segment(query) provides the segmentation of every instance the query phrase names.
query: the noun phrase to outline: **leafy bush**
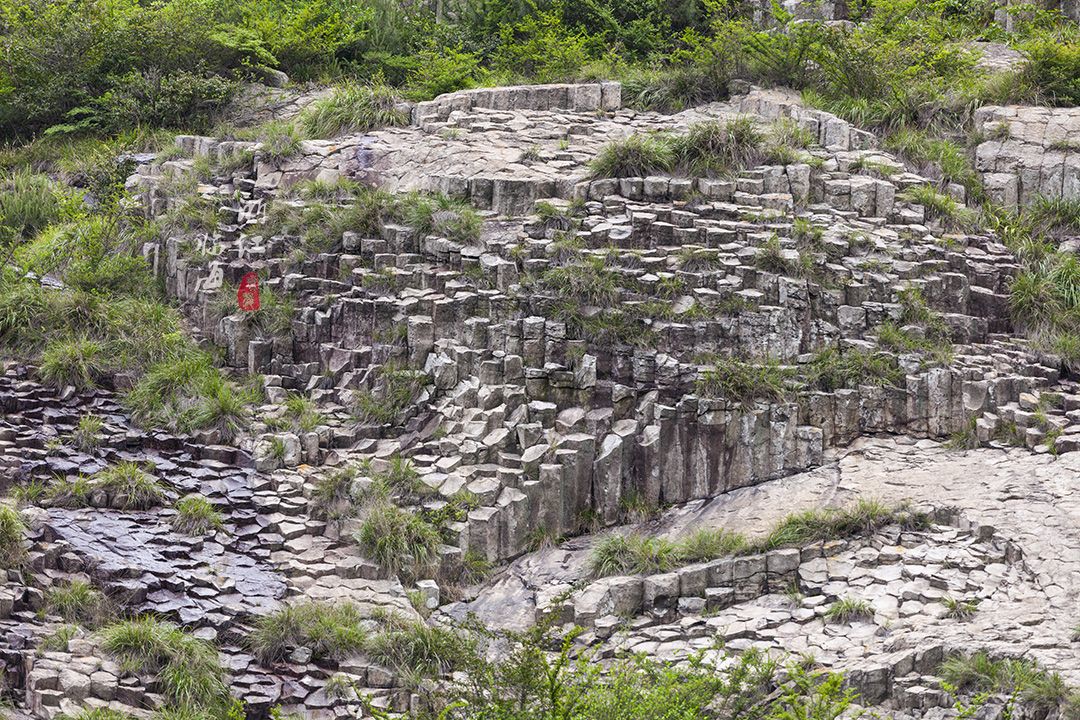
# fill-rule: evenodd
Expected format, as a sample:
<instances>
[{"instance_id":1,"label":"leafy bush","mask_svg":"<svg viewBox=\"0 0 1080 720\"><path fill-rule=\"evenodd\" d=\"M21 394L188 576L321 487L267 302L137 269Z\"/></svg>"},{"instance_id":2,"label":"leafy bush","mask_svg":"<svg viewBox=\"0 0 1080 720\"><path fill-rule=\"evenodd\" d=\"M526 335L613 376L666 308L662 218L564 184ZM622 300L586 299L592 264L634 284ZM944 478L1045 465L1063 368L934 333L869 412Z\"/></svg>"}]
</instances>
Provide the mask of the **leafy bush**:
<instances>
[{"instance_id":1,"label":"leafy bush","mask_svg":"<svg viewBox=\"0 0 1080 720\"><path fill-rule=\"evenodd\" d=\"M248 643L255 655L266 665L285 659L292 649L306 646L316 660L334 659L339 660L351 653L363 648L367 638L367 632L364 625L365 620L357 606L350 603L325 604L311 601L286 606L274 613L257 618Z\"/></svg>"},{"instance_id":2,"label":"leafy bush","mask_svg":"<svg viewBox=\"0 0 1080 720\"><path fill-rule=\"evenodd\" d=\"M208 642L190 635L177 626L148 616L144 616L105 627L100 632L103 650L120 662L121 666L129 671L154 675L160 684L164 695L175 706L197 710L222 709L228 702L228 690L216 648Z\"/></svg>"},{"instance_id":3,"label":"leafy bush","mask_svg":"<svg viewBox=\"0 0 1080 720\"><path fill-rule=\"evenodd\" d=\"M904 372L900 369L896 357L888 353L866 351L850 347L842 352L831 347L815 355L810 365L810 385L828 392L843 388L856 388L863 384L878 385L898 385L903 381Z\"/></svg>"},{"instance_id":4,"label":"leafy bush","mask_svg":"<svg viewBox=\"0 0 1080 720\"><path fill-rule=\"evenodd\" d=\"M408 115L398 107L399 101L392 89L384 85L359 85L350 83L336 89L332 95L317 101L303 111L299 119L300 125L308 136L314 138L333 138L349 133L362 133L388 126L399 126L407 123Z\"/></svg>"},{"instance_id":5,"label":"leafy bush","mask_svg":"<svg viewBox=\"0 0 1080 720\"><path fill-rule=\"evenodd\" d=\"M541 83L566 81L576 77L590 59L586 36L581 32L566 27L562 24L560 9L555 8L548 10L538 10L514 23L503 24L499 29L499 43L493 54L492 65L494 70L509 78L526 77Z\"/></svg>"},{"instance_id":6,"label":"leafy bush","mask_svg":"<svg viewBox=\"0 0 1080 720\"><path fill-rule=\"evenodd\" d=\"M1023 71L1024 78L1033 85L1049 103L1061 106L1073 106L1080 105L1080 42L1067 43L1052 37L1045 37L1030 44L1025 48L1029 59Z\"/></svg>"},{"instance_id":7,"label":"leafy bush","mask_svg":"<svg viewBox=\"0 0 1080 720\"><path fill-rule=\"evenodd\" d=\"M616 574L648 574L666 571L678 566L681 560L680 548L677 544L665 539L639 535L612 534L599 541L594 548L590 559L592 572L599 577Z\"/></svg>"},{"instance_id":8,"label":"leafy bush","mask_svg":"<svg viewBox=\"0 0 1080 720\"><path fill-rule=\"evenodd\" d=\"M25 170L5 174L0 172L0 228L6 228L19 237L31 238L60 217L62 212L61 193L48 176ZM7 251L0 259L7 262Z\"/></svg>"},{"instance_id":9,"label":"leafy bush","mask_svg":"<svg viewBox=\"0 0 1080 720\"><path fill-rule=\"evenodd\" d=\"M302 140L295 125L290 122L277 121L268 123L261 128L258 134L258 140L261 144L260 155L266 162L275 163L280 163L295 156L301 152L302 146Z\"/></svg>"},{"instance_id":10,"label":"leafy bush","mask_svg":"<svg viewBox=\"0 0 1080 720\"><path fill-rule=\"evenodd\" d=\"M723 123L713 121L690 125L686 134L675 137L671 142L678 164L694 176L707 176L731 171L755 164L760 160L764 137L757 129L753 120L745 117Z\"/></svg>"},{"instance_id":11,"label":"leafy bush","mask_svg":"<svg viewBox=\"0 0 1080 720\"><path fill-rule=\"evenodd\" d=\"M94 449L100 444L101 440L100 434L104 424L102 419L95 415L87 414L80 417L72 438L75 446L84 452L88 452Z\"/></svg>"}]
</instances>

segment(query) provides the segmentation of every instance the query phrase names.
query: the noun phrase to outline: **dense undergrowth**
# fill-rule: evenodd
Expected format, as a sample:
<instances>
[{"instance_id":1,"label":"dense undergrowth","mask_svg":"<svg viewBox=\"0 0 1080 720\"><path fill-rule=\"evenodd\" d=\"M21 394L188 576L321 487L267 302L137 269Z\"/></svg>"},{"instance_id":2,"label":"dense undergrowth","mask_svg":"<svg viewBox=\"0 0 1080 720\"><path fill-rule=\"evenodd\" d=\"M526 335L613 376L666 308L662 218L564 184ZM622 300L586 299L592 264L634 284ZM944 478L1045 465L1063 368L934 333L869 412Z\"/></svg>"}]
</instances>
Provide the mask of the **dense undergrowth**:
<instances>
[{"instance_id":1,"label":"dense undergrowth","mask_svg":"<svg viewBox=\"0 0 1080 720\"><path fill-rule=\"evenodd\" d=\"M131 166L107 152L83 157L77 166L59 157L57 178L25 169L0 174L0 249L5 261L0 280L0 346L5 354L37 365L37 379L59 388L113 387L123 393L125 403L138 422L185 432L215 428L228 441L246 422L246 405L256 399L253 393L223 379L216 367L213 355L197 346L186 333L180 314L167 304L149 263L142 255L143 244L162 230L157 224L146 221L128 199L122 185Z\"/></svg>"},{"instance_id":2,"label":"dense undergrowth","mask_svg":"<svg viewBox=\"0 0 1080 720\"><path fill-rule=\"evenodd\" d=\"M548 0L449 0L408 4L378 0L350 4L335 0L286 0L241 4L219 0L146 4L131 0L57 0L44 4L24 1L4 4L0 24L5 61L0 70L0 135L114 133L132 126L207 126L243 80L266 78L271 70L283 70L297 80L379 81L416 100L471 86L613 77L625 81L628 101L639 106L677 108L725 96L729 79L737 77L804 90L812 101L866 126L886 128L956 124L981 102L1026 101L1071 105L1080 101L1080 45L1076 28L1056 14L1027 5L1009 7L1016 20L1010 33L993 21L997 4L988 0L872 0L852 6L853 29L799 22L777 6L766 28L752 24L756 4L739 0L644 0L632 3L597 0L583 4ZM978 71L970 41L997 41L1023 50L1030 60L1014 73L1001 76ZM333 112L308 119L316 130L334 129ZM393 104L384 104L384 119L393 119Z\"/></svg>"}]
</instances>

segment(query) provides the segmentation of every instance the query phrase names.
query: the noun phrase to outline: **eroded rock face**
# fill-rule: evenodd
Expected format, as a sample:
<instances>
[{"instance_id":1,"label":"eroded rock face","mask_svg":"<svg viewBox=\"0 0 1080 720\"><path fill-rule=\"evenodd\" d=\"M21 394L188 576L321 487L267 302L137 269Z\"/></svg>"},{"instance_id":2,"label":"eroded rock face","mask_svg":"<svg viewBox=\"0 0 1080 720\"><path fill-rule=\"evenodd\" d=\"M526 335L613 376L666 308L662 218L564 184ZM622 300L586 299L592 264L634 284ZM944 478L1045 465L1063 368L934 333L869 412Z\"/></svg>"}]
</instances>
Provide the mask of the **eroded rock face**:
<instances>
[{"instance_id":1,"label":"eroded rock face","mask_svg":"<svg viewBox=\"0 0 1080 720\"><path fill-rule=\"evenodd\" d=\"M403 710L416 701L394 673L358 653L337 663L313 662L311 648L291 648L287 661L265 667L243 645L253 619L303 599L355 603L374 629L385 614L450 623L473 611L493 627L520 629L547 615L588 628L579 641L608 657L625 648L678 660L722 637L729 648L813 653L824 666L845 670L868 702L900 716L939 717L951 703L932 676L944 653L977 646L1003 652L1036 631L1048 639L1023 646L1051 669L1080 668L1066 630L1080 555L1071 485L1080 439L1080 390L1055 357L1034 353L1014 334L1006 300L1020 264L996 237L933 213L911 191L931 184L878 147L877 139L835 116L802 106L794 93L750 89L726 101L671 115L623 110L617 83L468 90L414 106L410 126L304 144L297 157L269 163L258 144L180 137L183 151L219 160L250 149L254 159L199 186L200 196L220 207L221 222L209 238L177 235L143 248L168 289L232 370L263 375L267 401L235 448L212 434L180 438L133 428L111 394L45 391L17 366L1 377L0 463L7 482L90 474L123 460L144 463L167 486L167 503L144 512L50 507L33 513L33 577L11 578L0 593L9 677L36 717L52 717L79 701L153 707L154 684L116 672L85 637L34 660L32 650L59 619L36 616L47 588L75 576L92 578L133 612L155 612L219 642L235 693L260 718L276 703L313 718L345 717L358 703L329 700L322 686L340 670L381 705ZM893 526L861 539L724 559L647 576L592 577L588 559L598 533L639 527L638 515L669 507L647 529L674 539L706 526L760 533L791 510L840 504L858 495L915 501L935 522L917 531ZM479 208L482 228L475 237L384 222L376 232L347 231L316 253L300 247L295 236L267 232L271 205L314 203L291 192L301 181L342 179L381 186L386 192L436 191ZM744 118L765 136L798 135L802 146L723 176L594 178L591 164L607 143L646 131L686 132L694 123ZM1072 121L1064 114L991 107L980 112L979 166L991 190L1016 203L1068 183L1072 155L1051 148ZM414 475L408 512L443 518L437 563L406 583L363 554L353 537L367 509L350 505L404 458ZM885 358L892 375L819 378L797 389L735 397L709 387L709 373L720 358L773 359L803 378L827 356ZM243 314L215 315L215 273L231 284L253 269L263 273L263 288L294 301L288 332L273 334ZM144 162L129 182L151 216L169 209L168 179L192 172L192 159ZM171 530L172 501L191 492L205 495L226 518L222 530L191 538ZM546 270L578 264L596 269L585 300L544 282ZM316 485L343 467L362 468L349 480L335 518L316 505ZM87 411L106 420L100 448L78 452L65 439ZM875 617L849 624L828 622L825 609L847 595L869 601ZM945 595L980 606L968 623L944 617ZM463 588L468 563L498 568L493 578ZM319 411L302 422L285 407L299 395ZM996 448L948 454L940 444L957 434L965 445ZM814 11L841 18L841 3L824 3ZM630 337L612 313L634 313ZM994 136L993 123L1015 125L1008 140ZM406 400L385 415L386 398L405 394ZM963 210L964 188L945 188Z\"/></svg>"},{"instance_id":2,"label":"eroded rock face","mask_svg":"<svg viewBox=\"0 0 1080 720\"><path fill-rule=\"evenodd\" d=\"M976 169L983 173L988 191L995 200L1010 209L1029 204L1039 197L1072 199L1080 197L1080 150L1075 141L1080 134L1080 109L1011 106L979 108L975 114L975 128L989 138L976 148Z\"/></svg>"}]
</instances>

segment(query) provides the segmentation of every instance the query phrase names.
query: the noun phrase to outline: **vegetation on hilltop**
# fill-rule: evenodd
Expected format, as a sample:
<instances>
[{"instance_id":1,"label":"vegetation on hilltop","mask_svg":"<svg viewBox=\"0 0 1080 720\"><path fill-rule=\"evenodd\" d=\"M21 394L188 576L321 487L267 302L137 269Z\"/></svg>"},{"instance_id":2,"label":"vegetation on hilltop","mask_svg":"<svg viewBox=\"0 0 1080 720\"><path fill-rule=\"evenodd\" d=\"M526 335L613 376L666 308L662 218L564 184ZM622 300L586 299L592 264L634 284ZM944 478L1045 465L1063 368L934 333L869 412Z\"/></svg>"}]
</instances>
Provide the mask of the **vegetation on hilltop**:
<instances>
[{"instance_id":1,"label":"vegetation on hilltop","mask_svg":"<svg viewBox=\"0 0 1080 720\"><path fill-rule=\"evenodd\" d=\"M1058 14L1025 5L1010 8L1016 19L1014 32L1006 32L993 20L998 4L989 0L868 0L852 5L853 29L797 21L776 3L766 28L752 21L760 4L746 0L594 0L572 3L555 0L442 0L408 4L384 0L269 0L255 4L210 0L145 4L136 0L19 0L0 7L0 42L5 60L0 67L0 137L115 132L134 126L206 127L242 80L266 79L279 69L298 81L345 79L389 85L416 100L476 85L615 77L625 81L629 101L649 107L674 108L725 96L729 78L738 77L805 90L812 101L868 126L924 125L963 119L973 106L986 101L1029 100L1070 106L1080 101L1080 44L1077 29ZM1024 51L1031 60L1014 75L994 76L977 71L971 41L1000 41Z\"/></svg>"}]
</instances>

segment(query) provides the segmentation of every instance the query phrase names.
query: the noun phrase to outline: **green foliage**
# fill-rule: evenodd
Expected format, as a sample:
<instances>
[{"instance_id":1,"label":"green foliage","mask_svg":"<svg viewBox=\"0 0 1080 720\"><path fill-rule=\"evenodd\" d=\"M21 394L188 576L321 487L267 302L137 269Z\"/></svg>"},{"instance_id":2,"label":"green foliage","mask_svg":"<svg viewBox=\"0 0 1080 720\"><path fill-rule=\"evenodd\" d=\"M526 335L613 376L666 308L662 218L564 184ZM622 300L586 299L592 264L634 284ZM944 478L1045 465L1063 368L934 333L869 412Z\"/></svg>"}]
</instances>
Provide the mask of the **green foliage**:
<instances>
[{"instance_id":1,"label":"green foliage","mask_svg":"<svg viewBox=\"0 0 1080 720\"><path fill-rule=\"evenodd\" d=\"M634 134L622 140L615 141L604 146L590 165L593 177L604 178L644 177L670 171L674 166L675 158L670 142L661 136Z\"/></svg>"},{"instance_id":2,"label":"green foliage","mask_svg":"<svg viewBox=\"0 0 1080 720\"><path fill-rule=\"evenodd\" d=\"M89 452L97 448L101 441L101 432L105 422L99 417L92 414L86 414L80 418L73 434L72 439L76 447L84 452Z\"/></svg>"},{"instance_id":3,"label":"green foliage","mask_svg":"<svg viewBox=\"0 0 1080 720\"><path fill-rule=\"evenodd\" d=\"M1029 58L1023 72L1024 79L1037 89L1042 98L1052 104L1063 106L1073 106L1080 105L1080 41L1064 42L1057 38L1043 36L1029 44L1025 49Z\"/></svg>"},{"instance_id":4,"label":"green foliage","mask_svg":"<svg viewBox=\"0 0 1080 720\"><path fill-rule=\"evenodd\" d=\"M577 77L590 58L586 36L583 32L566 27L562 22L562 5L556 5L550 10L537 10L522 18L518 22L502 24L499 29L499 43L494 52L492 66L495 71L509 78L525 77L541 83L567 81Z\"/></svg>"},{"instance_id":5,"label":"green foliage","mask_svg":"<svg viewBox=\"0 0 1080 720\"><path fill-rule=\"evenodd\" d=\"M680 564L680 547L673 542L664 539L641 535L611 534L602 539L594 546L590 559L592 573L599 577L617 574L647 574L669 571Z\"/></svg>"},{"instance_id":6,"label":"green foliage","mask_svg":"<svg viewBox=\"0 0 1080 720\"><path fill-rule=\"evenodd\" d=\"M740 118L723 123L713 121L691 125L686 134L675 137L672 141L673 150L678 164L693 176L705 176L732 171L756 164L760 161L764 138L750 118Z\"/></svg>"},{"instance_id":7,"label":"green foliage","mask_svg":"<svg viewBox=\"0 0 1080 720\"><path fill-rule=\"evenodd\" d=\"M350 83L337 88L331 96L318 100L303 111L298 122L309 138L331 138L350 133L362 133L388 126L399 126L407 123L408 115L398 107L398 99L390 87L383 85L362 85Z\"/></svg>"},{"instance_id":8,"label":"green foliage","mask_svg":"<svg viewBox=\"0 0 1080 720\"><path fill-rule=\"evenodd\" d=\"M165 489L155 478L143 470L139 464L131 462L122 462L93 474L91 481L94 488L103 490L109 494L111 506L124 510L145 510L161 504L165 498Z\"/></svg>"},{"instance_id":9,"label":"green foliage","mask_svg":"<svg viewBox=\"0 0 1080 720\"><path fill-rule=\"evenodd\" d=\"M178 532L195 536L205 535L211 531L221 530L223 526L223 517L205 497L198 495L189 495L179 500L175 505L176 515L172 521L173 528Z\"/></svg>"},{"instance_id":10,"label":"green foliage","mask_svg":"<svg viewBox=\"0 0 1080 720\"><path fill-rule=\"evenodd\" d=\"M900 199L914 204L923 205L927 218L940 220L948 227L955 229L969 227L974 223L974 218L971 212L949 195L939 192L930 185L920 185L912 187L900 194Z\"/></svg>"},{"instance_id":11,"label":"green foliage","mask_svg":"<svg viewBox=\"0 0 1080 720\"><path fill-rule=\"evenodd\" d=\"M43 350L38 375L45 382L59 389L69 386L82 390L94 387L105 373L105 349L101 342L84 338L75 338L63 339L59 338L48 343Z\"/></svg>"},{"instance_id":12,"label":"green foliage","mask_svg":"<svg viewBox=\"0 0 1080 720\"><path fill-rule=\"evenodd\" d=\"M789 515L776 525L765 538L755 544L757 551L792 546L798 547L824 540L836 540L873 532L889 524L898 524L906 528L924 528L928 520L924 516L911 512L903 505L890 507L871 499L860 499L855 505L847 508L831 508L809 510Z\"/></svg>"},{"instance_id":13,"label":"green foliage","mask_svg":"<svg viewBox=\"0 0 1080 720\"><path fill-rule=\"evenodd\" d=\"M60 218L63 209L61 192L48 176L27 170L22 170L9 173L0 173L0 228L5 228L18 238L31 238L50 224ZM6 261L8 252L2 257Z\"/></svg>"},{"instance_id":14,"label":"green foliage","mask_svg":"<svg viewBox=\"0 0 1080 720\"><path fill-rule=\"evenodd\" d=\"M260 154L264 161L278 164L295 156L301 152L302 146L302 139L296 127L293 123L281 121L269 122L261 128L258 134L258 140L261 144Z\"/></svg>"},{"instance_id":15,"label":"green foliage","mask_svg":"<svg viewBox=\"0 0 1080 720\"><path fill-rule=\"evenodd\" d=\"M832 508L809 510L787 516L760 540L750 540L740 534L721 529L700 529L678 542L644 535L615 533L605 536L594 545L590 558L591 571L597 576L630 573L649 573L664 572L686 564L732 555L759 553L782 547L800 547L825 540L835 540L871 533L889 524L898 524L906 528L920 528L926 526L927 518L911 512L903 505L890 507L874 500L862 499L848 508Z\"/></svg>"},{"instance_id":16,"label":"green foliage","mask_svg":"<svg viewBox=\"0 0 1080 720\"><path fill-rule=\"evenodd\" d=\"M945 617L960 620L965 620L971 618L978 609L976 601L963 601L950 596L947 596L942 599L942 603L945 607Z\"/></svg>"},{"instance_id":17,"label":"green foliage","mask_svg":"<svg viewBox=\"0 0 1080 720\"><path fill-rule=\"evenodd\" d=\"M757 364L721 356L716 359L712 366L703 370L697 382L696 391L706 397L724 398L734 402L746 403L758 400L782 402L797 388L794 381L795 373L793 369L781 366L778 362L770 360Z\"/></svg>"},{"instance_id":18,"label":"green foliage","mask_svg":"<svg viewBox=\"0 0 1080 720\"><path fill-rule=\"evenodd\" d=\"M293 649L304 647L309 648L315 660L340 660L364 647L368 636L365 626L365 619L357 605L345 602L332 604L312 601L305 601L284 607L276 612L257 618L253 629L248 638L248 645L264 665L284 660Z\"/></svg>"},{"instance_id":19,"label":"green foliage","mask_svg":"<svg viewBox=\"0 0 1080 720\"><path fill-rule=\"evenodd\" d=\"M372 391L360 392L355 396L355 410L361 421L385 424L393 421L415 402L423 388L431 382L431 378L423 372L400 367L395 364L387 364L379 368L376 372L375 386Z\"/></svg>"},{"instance_id":20,"label":"green foliage","mask_svg":"<svg viewBox=\"0 0 1080 720\"><path fill-rule=\"evenodd\" d=\"M220 711L228 705L228 690L216 648L212 644L188 634L178 626L147 616L111 624L100 631L103 650L117 660L123 668L132 672L150 674L156 677L167 700L173 706L195 710Z\"/></svg>"},{"instance_id":21,"label":"green foliage","mask_svg":"<svg viewBox=\"0 0 1080 720\"><path fill-rule=\"evenodd\" d=\"M332 470L318 479L315 483L309 505L312 516L322 518L330 521L339 522L355 514L356 507L351 496L351 485L358 475L356 468L348 466L343 468Z\"/></svg>"},{"instance_id":22,"label":"green foliage","mask_svg":"<svg viewBox=\"0 0 1080 720\"><path fill-rule=\"evenodd\" d=\"M366 652L372 660L405 675L427 677L437 677L454 669L469 650L465 636L451 630L421 622L405 621L392 617L385 629L370 637L366 645Z\"/></svg>"},{"instance_id":23,"label":"green foliage","mask_svg":"<svg viewBox=\"0 0 1080 720\"><path fill-rule=\"evenodd\" d=\"M706 661L703 652L679 663L662 662L639 654L602 663L591 653L574 653L573 641L579 629L560 636L543 623L525 633L488 633L491 642L509 650L497 660L487 660L482 653L469 653L461 663L459 675L447 689L447 703L441 717L447 720L688 720L706 717L739 718L743 720L834 720L850 708L857 698L853 690L844 689L844 676L811 672L795 664L788 669L782 682L778 663L754 648L716 664Z\"/></svg>"},{"instance_id":24,"label":"green foliage","mask_svg":"<svg viewBox=\"0 0 1080 720\"><path fill-rule=\"evenodd\" d=\"M964 186L970 194L971 199L982 199L983 193L982 182L965 150L952 141L933 137L923 130L904 128L888 136L885 143L887 148L896 152L924 169L930 165L934 166L944 181L959 183Z\"/></svg>"},{"instance_id":25,"label":"green foliage","mask_svg":"<svg viewBox=\"0 0 1080 720\"><path fill-rule=\"evenodd\" d=\"M434 572L438 563L438 552L442 542L438 528L417 514L388 503L371 507L354 536L362 551L377 562L384 571L390 574L401 574L408 578L421 578Z\"/></svg>"},{"instance_id":26,"label":"green foliage","mask_svg":"<svg viewBox=\"0 0 1080 720\"><path fill-rule=\"evenodd\" d=\"M1010 695L1019 699L1036 710L1043 712L1065 709L1076 702L1077 692L1069 688L1059 674L1047 671L1032 660L1024 658L1015 659L1009 658L993 659L987 652L982 651L966 655L959 654L948 657L938 669L937 673L948 686L963 694L986 693Z\"/></svg>"},{"instance_id":27,"label":"green foliage","mask_svg":"<svg viewBox=\"0 0 1080 720\"><path fill-rule=\"evenodd\" d=\"M830 621L840 623L848 623L854 620L869 620L873 618L874 612L872 605L866 600L855 598L845 597L832 604L825 612L825 618Z\"/></svg>"},{"instance_id":28,"label":"green foliage","mask_svg":"<svg viewBox=\"0 0 1080 720\"><path fill-rule=\"evenodd\" d=\"M867 351L855 348L847 348L841 351L831 347L816 354L810 364L808 385L829 392L844 388L856 388L862 385L900 385L904 378L904 372L899 368L896 357L888 353Z\"/></svg>"},{"instance_id":29,"label":"green foliage","mask_svg":"<svg viewBox=\"0 0 1080 720\"><path fill-rule=\"evenodd\" d=\"M102 592L87 581L73 580L66 584L54 586L47 591L45 597L45 607L48 612L58 615L68 622L93 627L100 623L108 616L110 611L107 600Z\"/></svg>"},{"instance_id":30,"label":"green foliage","mask_svg":"<svg viewBox=\"0 0 1080 720\"><path fill-rule=\"evenodd\" d=\"M26 549L24 543L26 526L20 511L6 504L0 504L0 568L9 569L16 568L23 564L26 556Z\"/></svg>"}]
</instances>

